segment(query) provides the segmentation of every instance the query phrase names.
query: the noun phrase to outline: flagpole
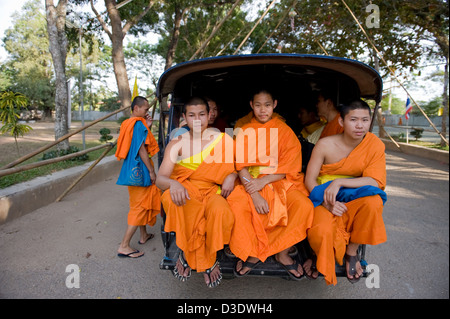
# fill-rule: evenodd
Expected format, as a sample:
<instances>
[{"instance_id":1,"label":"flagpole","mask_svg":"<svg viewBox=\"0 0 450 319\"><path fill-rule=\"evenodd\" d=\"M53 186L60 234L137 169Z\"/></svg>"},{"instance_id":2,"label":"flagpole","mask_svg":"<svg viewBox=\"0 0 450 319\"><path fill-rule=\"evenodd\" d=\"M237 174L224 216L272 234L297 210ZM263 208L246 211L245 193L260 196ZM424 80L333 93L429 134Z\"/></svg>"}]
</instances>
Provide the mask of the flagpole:
<instances>
[{"instance_id":1,"label":"flagpole","mask_svg":"<svg viewBox=\"0 0 450 319\"><path fill-rule=\"evenodd\" d=\"M408 121L410 120L406 119L406 143L409 144L409 134L408 127L409 129L408 125Z\"/></svg>"}]
</instances>

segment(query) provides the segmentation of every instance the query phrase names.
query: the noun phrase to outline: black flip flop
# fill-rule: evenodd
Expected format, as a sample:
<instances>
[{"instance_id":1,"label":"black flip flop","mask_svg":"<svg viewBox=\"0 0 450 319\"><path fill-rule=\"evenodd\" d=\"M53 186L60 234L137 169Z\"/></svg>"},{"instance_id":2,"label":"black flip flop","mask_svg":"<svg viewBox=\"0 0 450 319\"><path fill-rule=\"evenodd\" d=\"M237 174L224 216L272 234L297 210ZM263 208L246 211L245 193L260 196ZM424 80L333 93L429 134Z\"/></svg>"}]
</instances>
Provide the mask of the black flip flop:
<instances>
[{"instance_id":1,"label":"black flip flop","mask_svg":"<svg viewBox=\"0 0 450 319\"><path fill-rule=\"evenodd\" d=\"M349 264L349 269L347 272L347 264L346 267L346 271L347 279L353 284L359 281L362 275L361 274L358 278L354 278L357 274L356 267L356 263L361 261L360 260L358 256L359 255L352 256L345 254L345 259ZM354 277L351 280L348 276L350 275Z\"/></svg>"},{"instance_id":2,"label":"black flip flop","mask_svg":"<svg viewBox=\"0 0 450 319\"><path fill-rule=\"evenodd\" d=\"M138 250L136 250L128 254L126 254L118 253L117 256L123 258L138 258L143 256L143 254L136 257L132 257L131 255L141 252Z\"/></svg>"},{"instance_id":3,"label":"black flip flop","mask_svg":"<svg viewBox=\"0 0 450 319\"><path fill-rule=\"evenodd\" d=\"M256 262L256 263L245 261L247 262L241 261L243 260L238 260L235 265L233 269L234 275L237 277L243 277L245 276L252 271L253 268L261 262L259 261ZM246 273L242 274L238 273L240 272L236 270L237 263L240 261L242 262L242 266L241 270L246 267L249 268L250 268Z\"/></svg>"},{"instance_id":4,"label":"black flip flop","mask_svg":"<svg viewBox=\"0 0 450 319\"><path fill-rule=\"evenodd\" d=\"M290 272L290 270L294 270L298 272L298 266L301 266L303 268L298 262L294 259L294 263L289 265L286 265L282 263L277 260L277 261L286 271L291 279L298 281L304 278L305 274L305 271L303 270L303 273L300 277L295 276L294 274Z\"/></svg>"}]
</instances>

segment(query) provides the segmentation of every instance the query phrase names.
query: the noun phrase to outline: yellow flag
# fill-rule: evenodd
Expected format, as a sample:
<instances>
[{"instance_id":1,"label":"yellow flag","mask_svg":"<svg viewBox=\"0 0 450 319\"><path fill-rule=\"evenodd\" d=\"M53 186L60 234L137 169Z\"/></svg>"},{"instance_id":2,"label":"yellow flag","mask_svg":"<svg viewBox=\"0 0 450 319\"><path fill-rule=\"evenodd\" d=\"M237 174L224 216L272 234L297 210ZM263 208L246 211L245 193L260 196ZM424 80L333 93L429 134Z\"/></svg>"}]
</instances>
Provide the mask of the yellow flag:
<instances>
[{"instance_id":1,"label":"yellow flag","mask_svg":"<svg viewBox=\"0 0 450 319\"><path fill-rule=\"evenodd\" d=\"M137 95L138 97L138 91L137 80L137 76L135 76L135 81L133 89L132 100L132 102Z\"/></svg>"}]
</instances>

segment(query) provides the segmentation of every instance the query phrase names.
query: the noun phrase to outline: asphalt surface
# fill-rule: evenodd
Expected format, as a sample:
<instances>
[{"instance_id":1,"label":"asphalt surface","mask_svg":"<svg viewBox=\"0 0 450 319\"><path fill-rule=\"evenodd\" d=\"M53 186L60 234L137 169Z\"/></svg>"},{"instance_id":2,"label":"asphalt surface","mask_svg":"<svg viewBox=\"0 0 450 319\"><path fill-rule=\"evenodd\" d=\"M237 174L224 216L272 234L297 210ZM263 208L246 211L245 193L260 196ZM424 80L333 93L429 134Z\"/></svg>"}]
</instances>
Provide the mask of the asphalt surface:
<instances>
[{"instance_id":1,"label":"asphalt surface","mask_svg":"<svg viewBox=\"0 0 450 319\"><path fill-rule=\"evenodd\" d=\"M155 227L149 229L156 237L144 245L139 245L137 234L132 240L134 247L146 253L140 259L117 258L117 249L126 228L126 215L128 208L127 188L115 185L118 172L107 179L75 193L71 193L59 203L54 203L0 226L0 299L34 298L97 299L179 299L169 312L176 313L179 304L183 305L191 299L204 299L209 298L236 302L240 299L264 300L266 304L275 299L309 299L313 298L342 299L358 298L367 299L449 299L449 166L443 163L395 152L387 152L388 185L386 191L389 196L383 213L389 241L380 245L367 247L366 260L376 270L371 277L363 279L353 285L344 278L339 276L337 286L327 286L322 277L314 281L306 279L299 282L278 278L248 277L223 280L219 287L212 289L206 287L202 275L194 272L189 281L182 283L175 279L169 271L159 269L159 264L163 256L163 249L160 232L160 217Z\"/></svg>"}]
</instances>

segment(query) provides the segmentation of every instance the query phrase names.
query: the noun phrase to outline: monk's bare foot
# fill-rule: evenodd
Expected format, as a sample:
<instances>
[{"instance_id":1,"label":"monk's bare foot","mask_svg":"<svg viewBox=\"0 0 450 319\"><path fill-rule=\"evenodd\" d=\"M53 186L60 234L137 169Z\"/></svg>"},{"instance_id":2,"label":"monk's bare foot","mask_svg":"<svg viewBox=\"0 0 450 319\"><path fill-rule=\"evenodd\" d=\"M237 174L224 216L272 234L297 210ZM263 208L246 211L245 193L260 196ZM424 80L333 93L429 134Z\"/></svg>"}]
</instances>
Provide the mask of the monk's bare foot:
<instances>
[{"instance_id":1,"label":"monk's bare foot","mask_svg":"<svg viewBox=\"0 0 450 319\"><path fill-rule=\"evenodd\" d=\"M144 252L140 252L139 250L134 249L130 247L126 247L126 248L119 247L118 252L118 256L121 257L137 258L143 256L144 254Z\"/></svg>"},{"instance_id":2,"label":"monk's bare foot","mask_svg":"<svg viewBox=\"0 0 450 319\"><path fill-rule=\"evenodd\" d=\"M355 255L356 256L352 256L347 254L345 255L346 265L346 269L347 279L351 282L353 283L358 281L362 275L363 274L363 270L360 263L359 258Z\"/></svg>"},{"instance_id":3,"label":"monk's bare foot","mask_svg":"<svg viewBox=\"0 0 450 319\"><path fill-rule=\"evenodd\" d=\"M244 263L242 260L239 260L236 265L236 271L241 275L245 275L255 267L258 262L259 264L259 259L255 257L248 257L247 261L245 263L249 265L248 266L244 266Z\"/></svg>"},{"instance_id":4,"label":"monk's bare foot","mask_svg":"<svg viewBox=\"0 0 450 319\"><path fill-rule=\"evenodd\" d=\"M288 271L294 276L299 279L303 276L304 272L302 267L299 263L296 269L289 269L292 268L288 266L295 265L296 262L288 255L288 250L285 250L275 255L275 257L276 261L286 267L285 267L287 271Z\"/></svg>"},{"instance_id":5,"label":"monk's bare foot","mask_svg":"<svg viewBox=\"0 0 450 319\"><path fill-rule=\"evenodd\" d=\"M151 233L149 234L142 235L138 243L140 244L144 244L149 240L153 238L154 238L154 234Z\"/></svg>"},{"instance_id":6,"label":"monk's bare foot","mask_svg":"<svg viewBox=\"0 0 450 319\"><path fill-rule=\"evenodd\" d=\"M205 272L204 275L205 282L207 286L211 288L215 287L220 284L221 278L222 280L222 275L219 264L217 262L210 270Z\"/></svg>"},{"instance_id":7,"label":"monk's bare foot","mask_svg":"<svg viewBox=\"0 0 450 319\"><path fill-rule=\"evenodd\" d=\"M188 266L184 267L180 259L178 259L175 266L177 270L180 277L182 277L183 281L190 277L191 268Z\"/></svg>"},{"instance_id":8,"label":"monk's bare foot","mask_svg":"<svg viewBox=\"0 0 450 319\"><path fill-rule=\"evenodd\" d=\"M303 263L303 268L307 277L313 279L317 279L319 274L316 267L315 262L312 258L308 259Z\"/></svg>"}]
</instances>

